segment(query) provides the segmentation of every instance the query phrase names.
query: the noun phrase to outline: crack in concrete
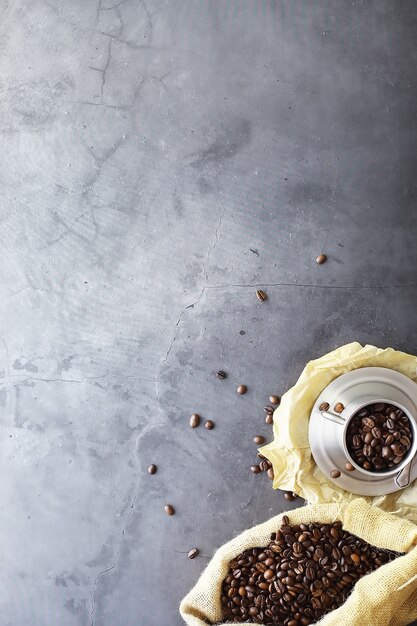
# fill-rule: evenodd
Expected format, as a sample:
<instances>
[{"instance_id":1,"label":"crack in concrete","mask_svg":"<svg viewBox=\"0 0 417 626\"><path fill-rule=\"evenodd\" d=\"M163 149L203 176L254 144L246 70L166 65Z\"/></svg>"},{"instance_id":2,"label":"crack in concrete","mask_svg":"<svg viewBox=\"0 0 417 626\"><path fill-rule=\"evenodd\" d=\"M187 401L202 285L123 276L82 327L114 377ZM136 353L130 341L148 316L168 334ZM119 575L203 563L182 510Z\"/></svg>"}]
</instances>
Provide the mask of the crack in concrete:
<instances>
[{"instance_id":1,"label":"crack in concrete","mask_svg":"<svg viewBox=\"0 0 417 626\"><path fill-rule=\"evenodd\" d=\"M104 375L89 377L91 376L84 376L80 379L49 378L45 378L29 376L24 374L11 374L7 376L11 387L11 379L31 380L49 383L56 382L81 384L85 381L91 381L100 380L109 377L114 378L123 382L129 379L134 379L139 381L148 382L156 384L157 381L152 379L142 378L135 375L130 375L122 377L110 373L102 374ZM1 379L5 380L6 376Z\"/></svg>"},{"instance_id":2,"label":"crack in concrete","mask_svg":"<svg viewBox=\"0 0 417 626\"><path fill-rule=\"evenodd\" d=\"M136 50L152 49L156 49L155 47L150 44L136 44L127 40L119 38L118 36L102 31L98 31L99 33L100 34L118 42L132 48Z\"/></svg>"},{"instance_id":3,"label":"crack in concrete","mask_svg":"<svg viewBox=\"0 0 417 626\"><path fill-rule=\"evenodd\" d=\"M279 287L283 286L294 287L309 287L317 289L347 289L362 290L404 288L412 288L417 287L417 283L405 284L372 285L361 285L357 286L353 285L318 285L314 283L293 283L289 282L267 283L261 281L257 283L243 284L244 283L232 284L206 285L205 289L211 289L240 288L272 287Z\"/></svg>"},{"instance_id":4,"label":"crack in concrete","mask_svg":"<svg viewBox=\"0 0 417 626\"><path fill-rule=\"evenodd\" d=\"M203 263L203 267L205 282L208 283L208 275L206 266L214 250L218 243L219 239L219 233L225 214L225 207L222 202L222 210L219 216L218 223L214 235L214 240L209 247L207 252L206 257Z\"/></svg>"},{"instance_id":5,"label":"crack in concrete","mask_svg":"<svg viewBox=\"0 0 417 626\"><path fill-rule=\"evenodd\" d=\"M160 378L162 371L163 367L167 360L174 344L178 336L179 328L182 317L187 310L194 307L197 303L198 304L205 291L206 287L204 286L201 291L197 299L192 303L186 306L180 313L176 322L175 327L175 331L174 335L162 360L158 369L157 382L157 401L160 405L160 397L159 388Z\"/></svg>"}]
</instances>

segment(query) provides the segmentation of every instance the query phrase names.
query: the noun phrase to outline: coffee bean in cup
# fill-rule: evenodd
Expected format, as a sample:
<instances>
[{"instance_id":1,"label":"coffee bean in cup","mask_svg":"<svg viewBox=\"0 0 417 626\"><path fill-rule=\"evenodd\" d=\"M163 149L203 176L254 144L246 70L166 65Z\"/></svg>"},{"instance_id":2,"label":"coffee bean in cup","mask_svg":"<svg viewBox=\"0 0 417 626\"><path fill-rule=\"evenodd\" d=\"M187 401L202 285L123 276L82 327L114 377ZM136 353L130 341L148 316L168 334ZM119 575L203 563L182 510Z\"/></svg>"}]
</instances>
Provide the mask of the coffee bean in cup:
<instances>
[{"instance_id":1,"label":"coffee bean in cup","mask_svg":"<svg viewBox=\"0 0 417 626\"><path fill-rule=\"evenodd\" d=\"M314 624L326 614L343 604L360 578L397 557L398 553L377 548L344 530L340 522L328 524L314 523L290 525L288 517L283 516L281 530L272 534L273 540L265 547L255 547L246 550L231 561L221 589L222 622L226 622L290 626Z\"/></svg>"},{"instance_id":2,"label":"coffee bean in cup","mask_svg":"<svg viewBox=\"0 0 417 626\"><path fill-rule=\"evenodd\" d=\"M394 405L380 402L382 403L371 404L359 410L352 418L347 429L346 438L346 445L351 456L357 465L369 471L376 472L382 472L391 470L405 459L411 447L413 436L410 421L402 409Z\"/></svg>"}]
</instances>

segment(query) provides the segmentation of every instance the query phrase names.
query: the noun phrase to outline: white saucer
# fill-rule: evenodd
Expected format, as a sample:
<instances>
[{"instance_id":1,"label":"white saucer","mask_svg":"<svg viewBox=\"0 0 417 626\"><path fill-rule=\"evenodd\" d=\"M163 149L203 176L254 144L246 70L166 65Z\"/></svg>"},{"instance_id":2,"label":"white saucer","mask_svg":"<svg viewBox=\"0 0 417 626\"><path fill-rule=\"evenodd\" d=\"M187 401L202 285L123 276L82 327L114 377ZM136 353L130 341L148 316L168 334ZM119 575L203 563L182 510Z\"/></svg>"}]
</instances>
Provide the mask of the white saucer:
<instances>
[{"instance_id":1,"label":"white saucer","mask_svg":"<svg viewBox=\"0 0 417 626\"><path fill-rule=\"evenodd\" d=\"M370 396L382 398L389 398L394 404L397 402L409 410L412 415L417 416L417 384L406 376L390 369L378 367L368 367L354 370L340 376L329 384L318 397L311 413L309 425L309 438L312 454L319 468L333 483L346 490L355 494L369 496L384 495L399 490L395 480L395 476L367 477L361 475L359 471L349 472L345 469L346 458L341 443L340 426L324 418L318 408L322 402L329 402L331 411L338 401L346 406L351 402L364 396ZM417 477L417 458L411 467L410 482L414 481ZM342 475L336 479L331 478L330 473L334 469L338 469Z\"/></svg>"}]
</instances>

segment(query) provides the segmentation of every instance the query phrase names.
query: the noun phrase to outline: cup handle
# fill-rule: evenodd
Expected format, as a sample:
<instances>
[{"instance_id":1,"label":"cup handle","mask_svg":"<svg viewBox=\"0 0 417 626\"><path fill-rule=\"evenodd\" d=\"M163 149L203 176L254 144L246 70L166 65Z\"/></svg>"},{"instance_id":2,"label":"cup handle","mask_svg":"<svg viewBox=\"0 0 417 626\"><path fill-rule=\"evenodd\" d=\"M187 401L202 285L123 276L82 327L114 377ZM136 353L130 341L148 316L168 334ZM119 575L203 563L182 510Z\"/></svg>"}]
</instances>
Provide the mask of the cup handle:
<instances>
[{"instance_id":1,"label":"cup handle","mask_svg":"<svg viewBox=\"0 0 417 626\"><path fill-rule=\"evenodd\" d=\"M410 481L410 476L411 466L413 462L414 456L409 463L396 475L395 480L396 483L398 487L403 488L407 487L409 485Z\"/></svg>"},{"instance_id":2,"label":"cup handle","mask_svg":"<svg viewBox=\"0 0 417 626\"><path fill-rule=\"evenodd\" d=\"M325 418L339 425L344 425L345 423L345 419L338 414L327 411L321 411L321 415Z\"/></svg>"}]
</instances>

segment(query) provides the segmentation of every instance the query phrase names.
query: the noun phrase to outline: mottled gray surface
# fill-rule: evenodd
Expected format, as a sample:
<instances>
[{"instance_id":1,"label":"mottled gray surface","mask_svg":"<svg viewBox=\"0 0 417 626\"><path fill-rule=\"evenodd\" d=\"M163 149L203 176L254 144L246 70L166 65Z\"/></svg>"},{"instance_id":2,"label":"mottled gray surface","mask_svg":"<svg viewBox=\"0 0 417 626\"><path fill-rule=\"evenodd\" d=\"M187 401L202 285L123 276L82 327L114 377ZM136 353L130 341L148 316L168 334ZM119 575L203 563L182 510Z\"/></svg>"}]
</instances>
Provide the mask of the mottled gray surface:
<instances>
[{"instance_id":1,"label":"mottled gray surface","mask_svg":"<svg viewBox=\"0 0 417 626\"><path fill-rule=\"evenodd\" d=\"M285 504L264 476L252 476L247 469L255 457L254 433L269 434L260 410L271 392L281 393L295 381L306 361L353 339L416 352L416 126L417 5L414 1L186 0L0 0L1 250L1 404L2 408L0 541L2 548L0 626L179 626L178 604L216 548L235 533L282 510ZM192 410L217 422L213 432L187 427ZM318 268L313 259L323 250L330 256L327 264ZM255 299L255 289L263 286L270 298L262 304ZM178 513L171 519L162 512L165 502L172 502ZM247 396L238 397L234 389L242 381L250 387ZM186 552L196 545L203 556L188 562ZM218 381L213 374L220 367L231 373L226 381ZM160 466L155 477L145 473L150 461Z\"/></svg>"}]
</instances>

